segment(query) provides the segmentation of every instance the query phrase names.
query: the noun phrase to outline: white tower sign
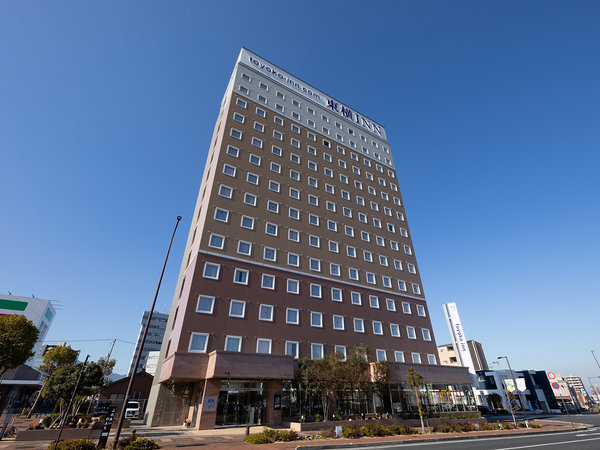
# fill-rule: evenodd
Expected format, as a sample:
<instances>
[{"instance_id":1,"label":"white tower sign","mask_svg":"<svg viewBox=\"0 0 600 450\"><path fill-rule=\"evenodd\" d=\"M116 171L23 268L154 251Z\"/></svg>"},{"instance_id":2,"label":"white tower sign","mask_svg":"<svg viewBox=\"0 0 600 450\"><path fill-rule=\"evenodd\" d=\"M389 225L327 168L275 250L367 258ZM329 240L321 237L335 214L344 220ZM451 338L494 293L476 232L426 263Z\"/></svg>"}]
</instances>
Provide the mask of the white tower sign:
<instances>
[{"instance_id":1,"label":"white tower sign","mask_svg":"<svg viewBox=\"0 0 600 450\"><path fill-rule=\"evenodd\" d=\"M463 367L467 367L472 376L475 377L475 367L469 350L467 341L457 308L456 303L447 303L443 305L444 313L448 326L455 352L459 362Z\"/></svg>"}]
</instances>

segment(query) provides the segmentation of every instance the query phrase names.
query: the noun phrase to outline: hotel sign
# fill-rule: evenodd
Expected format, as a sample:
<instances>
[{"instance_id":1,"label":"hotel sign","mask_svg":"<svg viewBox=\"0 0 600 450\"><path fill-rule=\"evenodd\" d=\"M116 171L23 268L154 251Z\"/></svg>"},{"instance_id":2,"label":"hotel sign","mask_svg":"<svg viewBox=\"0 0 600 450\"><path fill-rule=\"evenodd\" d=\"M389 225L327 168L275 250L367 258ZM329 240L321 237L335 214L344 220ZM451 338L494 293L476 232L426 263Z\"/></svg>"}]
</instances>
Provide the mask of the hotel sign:
<instances>
[{"instance_id":1,"label":"hotel sign","mask_svg":"<svg viewBox=\"0 0 600 450\"><path fill-rule=\"evenodd\" d=\"M254 68L267 76L291 88L301 95L317 103L325 108L329 109L336 114L349 120L378 137L386 139L384 127L365 117L321 92L304 83L300 80L275 66L244 48L242 48L238 61L242 62L247 65Z\"/></svg>"},{"instance_id":2,"label":"hotel sign","mask_svg":"<svg viewBox=\"0 0 600 450\"><path fill-rule=\"evenodd\" d=\"M451 336L453 343L454 349L461 364L463 366L468 368L470 373L474 375L475 373L475 367L469 351L468 345L459 315L456 303L447 303L443 305L444 312Z\"/></svg>"}]
</instances>

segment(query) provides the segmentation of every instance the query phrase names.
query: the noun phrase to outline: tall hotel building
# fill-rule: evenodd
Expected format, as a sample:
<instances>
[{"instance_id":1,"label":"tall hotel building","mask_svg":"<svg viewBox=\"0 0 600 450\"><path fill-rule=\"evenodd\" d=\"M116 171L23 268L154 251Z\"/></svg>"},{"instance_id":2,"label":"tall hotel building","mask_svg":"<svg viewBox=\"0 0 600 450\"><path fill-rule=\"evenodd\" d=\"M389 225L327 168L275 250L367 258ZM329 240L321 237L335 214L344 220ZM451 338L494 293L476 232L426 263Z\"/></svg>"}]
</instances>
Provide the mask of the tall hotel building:
<instances>
[{"instance_id":1,"label":"tall hotel building","mask_svg":"<svg viewBox=\"0 0 600 450\"><path fill-rule=\"evenodd\" d=\"M434 402L442 404L471 403L468 372L465 368L439 366L437 350L399 186L399 175L394 164L384 127L249 51L242 48L222 102L213 135L149 403L147 419L151 425L177 424L190 419L194 428L205 429L220 425L251 423L277 424L290 420L296 412L298 359L317 359L336 350L344 354L362 343L369 347L369 361L389 361L394 411L402 411L407 367L415 367L429 384Z\"/></svg>"}]
</instances>

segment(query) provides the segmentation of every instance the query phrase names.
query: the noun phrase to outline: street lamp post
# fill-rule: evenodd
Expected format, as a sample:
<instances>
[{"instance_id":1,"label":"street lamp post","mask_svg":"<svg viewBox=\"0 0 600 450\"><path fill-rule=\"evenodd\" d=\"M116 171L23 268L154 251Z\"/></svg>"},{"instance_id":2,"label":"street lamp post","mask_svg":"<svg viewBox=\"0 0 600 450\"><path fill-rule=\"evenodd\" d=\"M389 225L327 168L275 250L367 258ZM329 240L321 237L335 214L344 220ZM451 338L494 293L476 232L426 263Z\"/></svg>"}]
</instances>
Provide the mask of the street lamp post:
<instances>
[{"instance_id":1,"label":"street lamp post","mask_svg":"<svg viewBox=\"0 0 600 450\"><path fill-rule=\"evenodd\" d=\"M179 223L182 218L181 216L177 216L177 220L168 248L155 294L152 304L144 330L139 349L133 367L132 375L131 375L125 395L114 440L114 447L116 448L118 443L125 416L127 406L130 396L141 355L148 331L157 298L163 277L169 255L174 237Z\"/></svg>"},{"instance_id":2,"label":"street lamp post","mask_svg":"<svg viewBox=\"0 0 600 450\"><path fill-rule=\"evenodd\" d=\"M522 404L523 410L525 417L525 423L527 428L529 428L529 422L526 410L526 405L524 396L520 390L519 391L519 397ZM497 359L506 359L513 381L515 390L518 390L515 376L510 364L509 360L507 356L499 356L501 357L497 357Z\"/></svg>"}]
</instances>

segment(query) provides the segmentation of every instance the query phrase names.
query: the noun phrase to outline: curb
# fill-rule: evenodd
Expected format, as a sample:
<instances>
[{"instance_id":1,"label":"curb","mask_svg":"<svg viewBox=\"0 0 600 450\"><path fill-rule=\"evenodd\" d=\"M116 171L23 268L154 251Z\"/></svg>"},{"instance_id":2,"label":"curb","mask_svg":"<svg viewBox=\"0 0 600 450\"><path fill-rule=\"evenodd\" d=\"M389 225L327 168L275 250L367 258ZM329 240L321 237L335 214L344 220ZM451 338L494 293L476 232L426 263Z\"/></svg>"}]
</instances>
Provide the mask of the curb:
<instances>
[{"instance_id":1,"label":"curb","mask_svg":"<svg viewBox=\"0 0 600 450\"><path fill-rule=\"evenodd\" d=\"M479 439L496 438L503 435L493 434L482 435L466 434L464 436L444 437L425 439L419 439L395 441L379 441L367 443L356 443L313 445L301 445L296 447L296 449L333 449L346 448L350 446L353 448L385 446L392 445L412 445L416 443L431 442L441 442L457 440L470 439L474 440ZM574 429L554 430L535 432L521 432L507 434L510 436L541 435L588 430L590 425L578 423L573 424L580 427Z\"/></svg>"}]
</instances>

